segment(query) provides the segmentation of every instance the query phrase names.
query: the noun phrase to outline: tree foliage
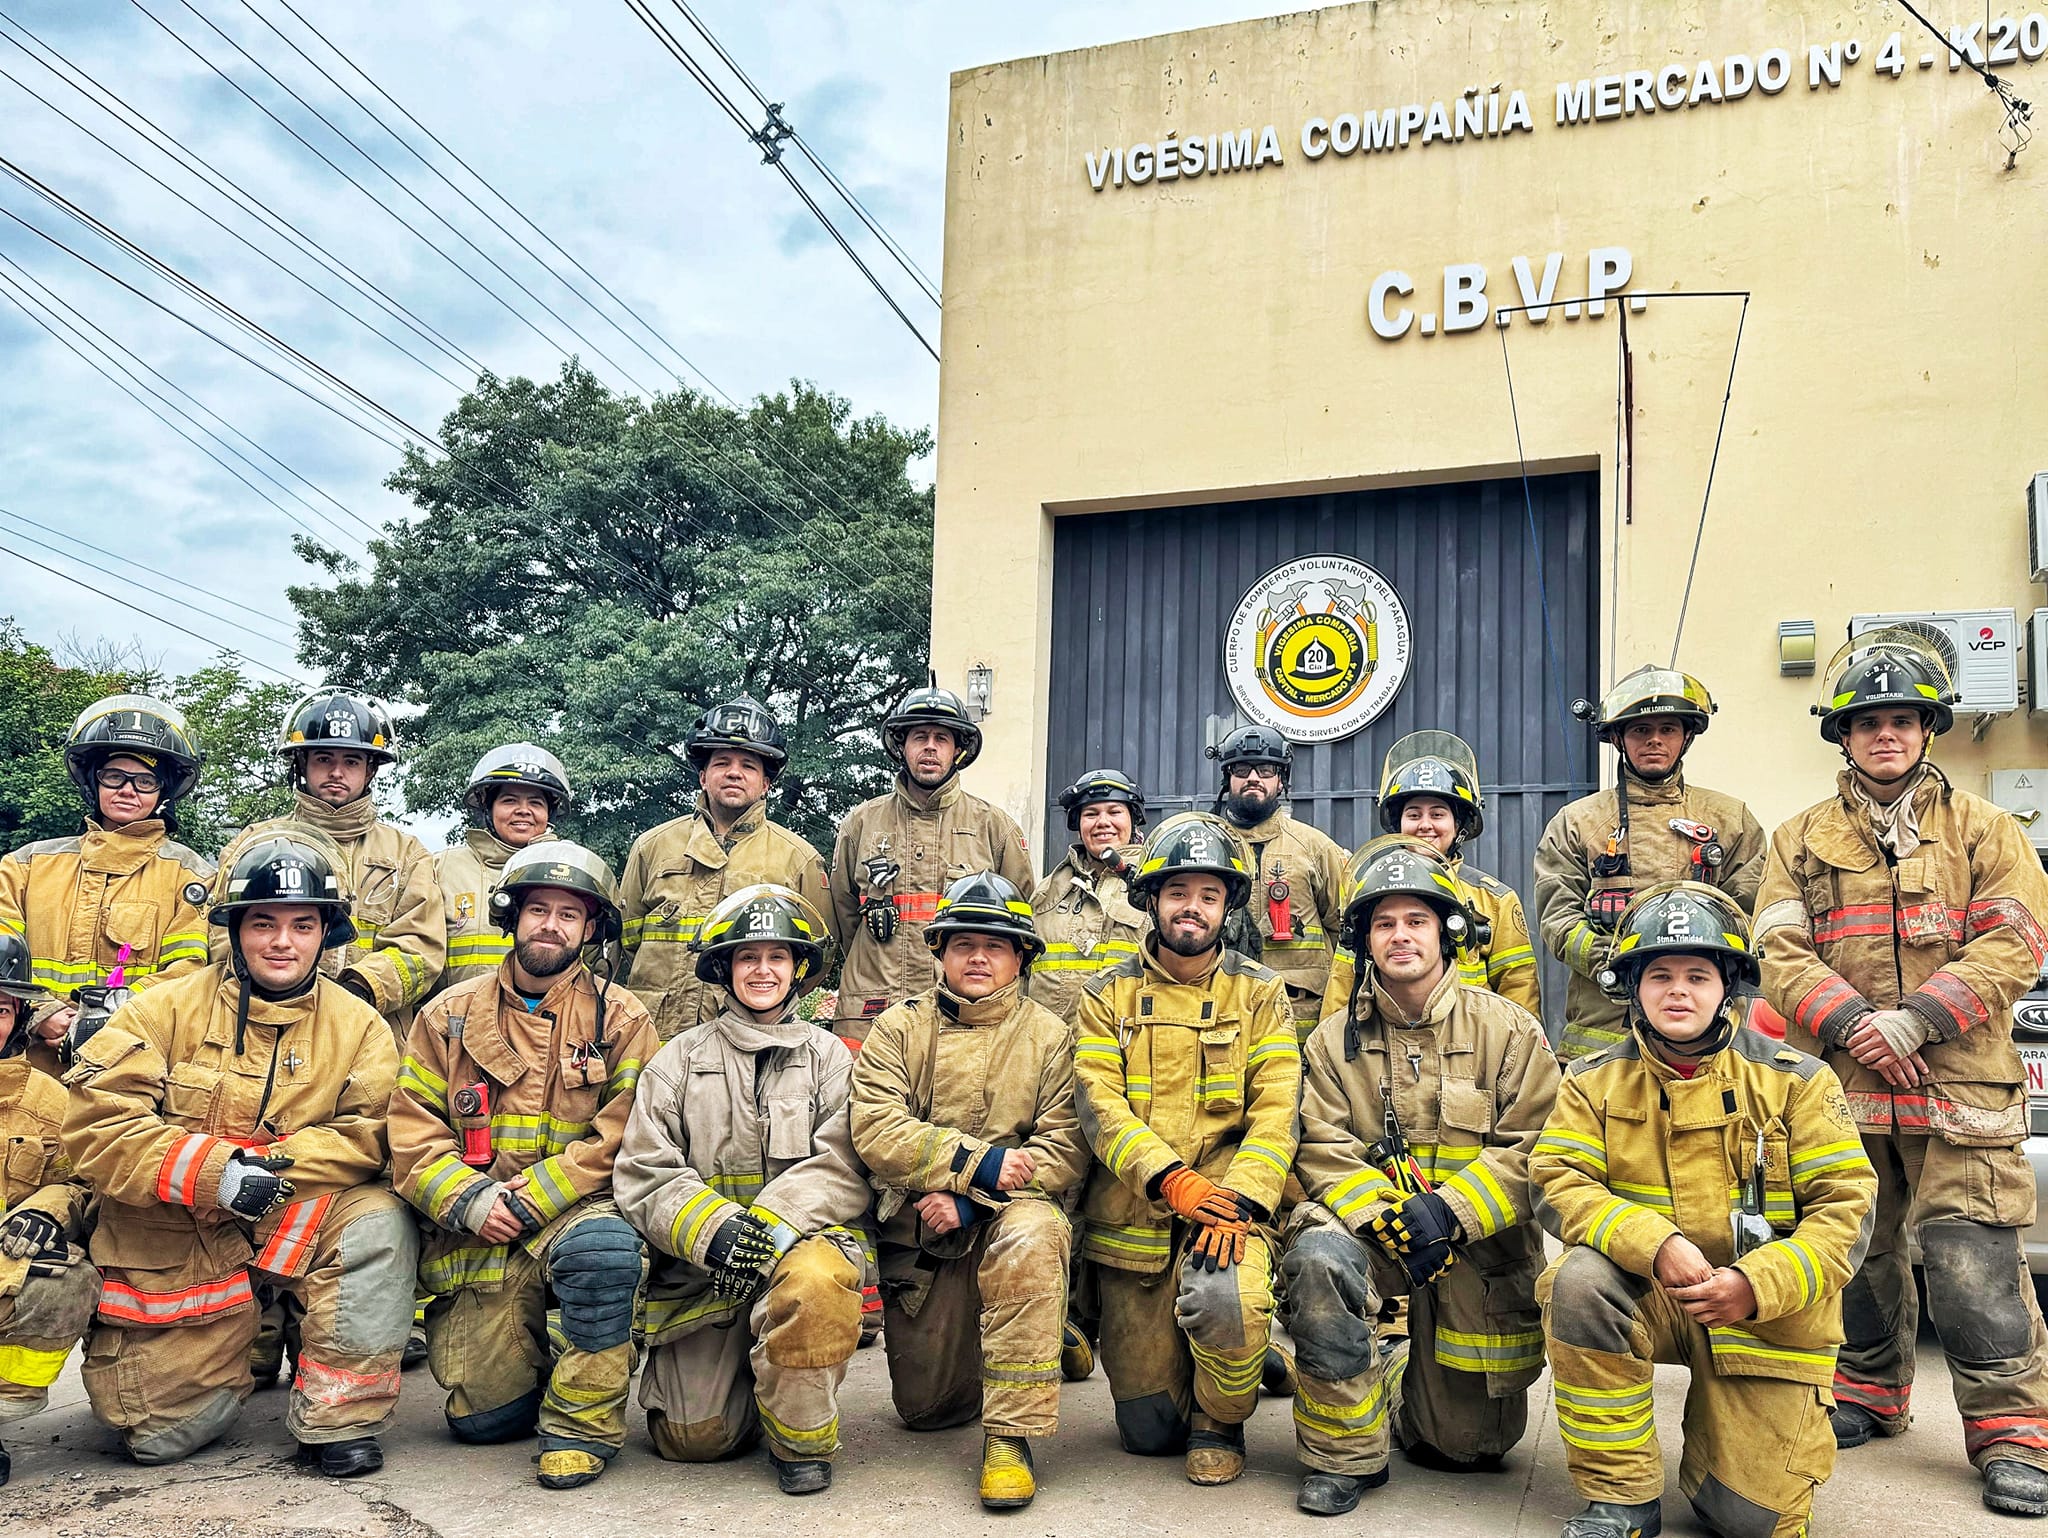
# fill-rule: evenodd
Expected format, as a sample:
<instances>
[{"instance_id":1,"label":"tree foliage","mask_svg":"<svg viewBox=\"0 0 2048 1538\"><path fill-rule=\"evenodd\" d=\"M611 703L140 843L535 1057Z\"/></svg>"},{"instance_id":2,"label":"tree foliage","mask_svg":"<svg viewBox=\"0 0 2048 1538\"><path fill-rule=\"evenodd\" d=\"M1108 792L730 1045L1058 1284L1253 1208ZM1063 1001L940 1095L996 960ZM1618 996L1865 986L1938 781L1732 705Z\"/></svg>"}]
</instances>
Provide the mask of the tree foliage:
<instances>
[{"instance_id":1,"label":"tree foliage","mask_svg":"<svg viewBox=\"0 0 2048 1538\"><path fill-rule=\"evenodd\" d=\"M281 717L296 695L291 686L280 682L256 683L244 675L231 654L224 653L213 663L167 685L168 698L181 707L206 759L198 785L179 810L179 840L212 857L236 831L256 821L290 812L294 801L273 750Z\"/></svg>"},{"instance_id":2,"label":"tree foliage","mask_svg":"<svg viewBox=\"0 0 2048 1538\"><path fill-rule=\"evenodd\" d=\"M14 619L0 617L0 849L79 832L83 807L78 793L68 777L62 750L71 725L81 711L96 700L127 687L126 677L61 665L48 649L28 642Z\"/></svg>"},{"instance_id":3,"label":"tree foliage","mask_svg":"<svg viewBox=\"0 0 2048 1538\"><path fill-rule=\"evenodd\" d=\"M930 450L929 432L900 430L878 416L855 420L847 402L803 384L735 411L686 390L647 402L614 393L573 362L552 382L484 377L444 422L445 459L411 451L390 480L423 514L373 540L368 572L307 542L299 548L328 581L290 590L302 620L302 657L329 677L420 708L404 725L406 798L412 811L457 811L471 765L490 746L524 738L550 747L570 769L579 807L567 830L618 863L637 833L690 807L695 777L672 756L701 707L744 691L768 704L788 731L792 761L773 792L772 813L826 849L837 818L888 780L875 727L894 697L925 678L933 498L908 479L907 466Z\"/></svg>"}]
</instances>

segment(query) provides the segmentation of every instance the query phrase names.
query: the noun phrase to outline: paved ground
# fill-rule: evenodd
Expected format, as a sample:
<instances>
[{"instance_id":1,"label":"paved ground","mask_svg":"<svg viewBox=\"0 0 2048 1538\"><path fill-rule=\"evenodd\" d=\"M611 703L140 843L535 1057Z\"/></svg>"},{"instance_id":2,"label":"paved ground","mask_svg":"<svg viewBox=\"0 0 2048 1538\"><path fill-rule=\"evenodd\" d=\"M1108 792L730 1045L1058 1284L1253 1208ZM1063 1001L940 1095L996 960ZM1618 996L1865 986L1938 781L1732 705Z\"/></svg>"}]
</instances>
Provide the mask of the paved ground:
<instances>
[{"instance_id":1,"label":"paved ground","mask_svg":"<svg viewBox=\"0 0 2048 1538\"><path fill-rule=\"evenodd\" d=\"M804 1531L855 1534L1145 1535L1186 1532L1221 1521L1223 1532L1328 1532L1348 1527L1459 1538L1551 1537L1578 1503L1566 1480L1546 1384L1537 1389L1531 1433L1502 1475L1458 1478L1415 1470L1396 1456L1393 1481L1351 1517L1332 1524L1303 1517L1292 1506L1297 1476L1286 1404L1268 1399L1250 1425L1250 1470L1235 1487L1203 1491L1182 1480L1177 1460L1134 1460L1117 1451L1103 1378L1065 1388L1063 1430L1040 1457L1041 1495L1028 1511L997 1518L981 1511L974 1497L978 1435L971 1430L913 1436L892 1418L881 1351L859 1355L842 1404L846 1443L832 1491L799 1502L778 1495L763 1454L705 1468L665 1465L653 1456L637 1412L628 1448L599 1485L576 1493L546 1493L533 1484L532 1447L458 1448L445 1438L436 1389L423 1367L408 1375L398 1425L385 1439L389 1465L379 1477L343 1483L294 1471L280 1390L254 1398L232 1437L176 1469L138 1469L90 1418L73 1368L58 1384L48 1412L7 1428L15 1475L0 1501L9 1538L151 1534L166 1538L302 1538L329 1534L384 1538L502 1538L511 1534L756 1534L796 1520ZM1821 1497L1815 1530L1832 1538L1892 1538L1901 1531L1975 1535L2028 1530L1981 1508L1975 1475L1963 1461L1952 1398L1931 1339L1924 1339L1918 1427L1904 1437L1848 1454ZM1659 1370L1658 1423L1674 1431L1682 1414L1683 1372ZM1699 1533L1681 1499L1667 1509L1667 1534ZM1665 1444L1675 1486L1676 1435Z\"/></svg>"}]
</instances>

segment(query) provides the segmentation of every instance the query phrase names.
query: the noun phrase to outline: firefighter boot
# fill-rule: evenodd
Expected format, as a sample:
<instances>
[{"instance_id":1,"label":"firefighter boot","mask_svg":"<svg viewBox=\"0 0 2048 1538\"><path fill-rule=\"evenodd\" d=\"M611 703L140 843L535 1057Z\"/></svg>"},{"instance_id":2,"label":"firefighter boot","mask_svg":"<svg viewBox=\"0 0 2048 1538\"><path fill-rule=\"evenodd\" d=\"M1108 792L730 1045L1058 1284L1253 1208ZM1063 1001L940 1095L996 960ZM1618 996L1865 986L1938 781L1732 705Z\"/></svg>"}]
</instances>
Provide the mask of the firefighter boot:
<instances>
[{"instance_id":1,"label":"firefighter boot","mask_svg":"<svg viewBox=\"0 0 2048 1538\"><path fill-rule=\"evenodd\" d=\"M1334 1516L1348 1513L1355 1508L1366 1491L1384 1486L1389 1480L1389 1471L1383 1468L1373 1473L1357 1476L1322 1472L1311 1472L1304 1477L1297 1498L1297 1507L1304 1512L1320 1516Z\"/></svg>"},{"instance_id":2,"label":"firefighter boot","mask_svg":"<svg viewBox=\"0 0 2048 1538\"><path fill-rule=\"evenodd\" d=\"M576 1449L551 1449L540 1454L537 1481L541 1487L552 1490L574 1489L595 1482L605 1471L607 1461L589 1452Z\"/></svg>"},{"instance_id":3,"label":"firefighter boot","mask_svg":"<svg viewBox=\"0 0 2048 1538\"><path fill-rule=\"evenodd\" d=\"M1186 1478L1197 1485L1222 1485L1237 1479L1245 1467L1245 1435L1242 1423L1225 1425L1197 1410L1191 1415L1185 1462Z\"/></svg>"},{"instance_id":4,"label":"firefighter boot","mask_svg":"<svg viewBox=\"0 0 2048 1538\"><path fill-rule=\"evenodd\" d=\"M1641 1503L1591 1502L1585 1510L1568 1521L1562 1531L1561 1538L1655 1538L1661 1531L1661 1501L1653 1500Z\"/></svg>"},{"instance_id":5,"label":"firefighter boot","mask_svg":"<svg viewBox=\"0 0 2048 1538\"><path fill-rule=\"evenodd\" d=\"M1881 1422L1871 1412L1859 1405L1843 1402L1830 1412L1830 1420L1838 1450L1847 1450L1863 1446L1881 1430Z\"/></svg>"},{"instance_id":6,"label":"firefighter boot","mask_svg":"<svg viewBox=\"0 0 2048 1538\"><path fill-rule=\"evenodd\" d=\"M980 1500L985 1508L993 1510L1017 1509L1028 1505L1035 1495L1035 1480L1028 1440L1023 1437L989 1434L985 1440L980 1486Z\"/></svg>"},{"instance_id":7,"label":"firefighter boot","mask_svg":"<svg viewBox=\"0 0 2048 1538\"><path fill-rule=\"evenodd\" d=\"M299 1461L315 1468L322 1476L337 1479L360 1477L380 1471L384 1464L379 1442L372 1436L336 1442L315 1444L301 1443L298 1450Z\"/></svg>"},{"instance_id":8,"label":"firefighter boot","mask_svg":"<svg viewBox=\"0 0 2048 1538\"><path fill-rule=\"evenodd\" d=\"M1269 1343L1262 1366L1261 1377L1262 1392L1269 1397L1291 1399L1299 1387L1293 1359L1290 1353L1279 1346Z\"/></svg>"},{"instance_id":9,"label":"firefighter boot","mask_svg":"<svg viewBox=\"0 0 2048 1538\"><path fill-rule=\"evenodd\" d=\"M1060 1359L1061 1377L1068 1382L1083 1381L1092 1375L1095 1364L1095 1354L1087 1335L1080 1325L1070 1319L1064 1323Z\"/></svg>"},{"instance_id":10,"label":"firefighter boot","mask_svg":"<svg viewBox=\"0 0 2048 1538\"><path fill-rule=\"evenodd\" d=\"M2008 1459L1993 1459L1984 1468L1983 1502L1988 1509L2005 1514L2030 1517L2048 1516L2048 1472Z\"/></svg>"},{"instance_id":11,"label":"firefighter boot","mask_svg":"<svg viewBox=\"0 0 2048 1538\"><path fill-rule=\"evenodd\" d=\"M829 1461L809 1459L803 1460L785 1460L770 1449L769 1456L780 1491L788 1495L798 1496L822 1492L830 1487L833 1466Z\"/></svg>"}]
</instances>

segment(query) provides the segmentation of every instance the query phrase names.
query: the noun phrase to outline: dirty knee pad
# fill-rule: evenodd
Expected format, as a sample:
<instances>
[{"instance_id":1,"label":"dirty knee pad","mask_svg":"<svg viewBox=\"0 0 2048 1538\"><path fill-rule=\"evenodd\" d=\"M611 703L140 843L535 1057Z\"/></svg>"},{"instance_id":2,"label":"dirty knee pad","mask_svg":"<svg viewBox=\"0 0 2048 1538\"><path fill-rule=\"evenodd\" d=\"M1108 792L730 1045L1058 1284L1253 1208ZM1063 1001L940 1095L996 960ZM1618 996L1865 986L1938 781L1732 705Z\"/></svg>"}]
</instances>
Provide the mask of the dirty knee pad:
<instances>
[{"instance_id":1,"label":"dirty knee pad","mask_svg":"<svg viewBox=\"0 0 2048 1538\"><path fill-rule=\"evenodd\" d=\"M537 1388L501 1407L462 1416L451 1414L445 1416L451 1434L460 1442L487 1445L521 1439L533 1433L537 1427L543 1392Z\"/></svg>"},{"instance_id":2,"label":"dirty knee pad","mask_svg":"<svg viewBox=\"0 0 2048 1538\"><path fill-rule=\"evenodd\" d=\"M416 1313L415 1299L419 1241L416 1220L407 1208L395 1205L362 1213L343 1227L336 1244L341 1267L333 1319L331 1344L348 1353L371 1356L404 1348Z\"/></svg>"},{"instance_id":3,"label":"dirty knee pad","mask_svg":"<svg viewBox=\"0 0 2048 1538\"><path fill-rule=\"evenodd\" d=\"M2031 1348L2034 1312L2021 1290L2021 1243L2019 1231L1960 1219L1938 1219L1921 1224L1919 1230L1928 1297L1928 1310L1945 1352L1958 1363L1983 1366L2025 1356Z\"/></svg>"},{"instance_id":4,"label":"dirty knee pad","mask_svg":"<svg viewBox=\"0 0 2048 1538\"><path fill-rule=\"evenodd\" d=\"M1190 1427L1169 1394L1160 1393L1114 1402L1114 1413L1121 1445L1127 1453L1143 1456L1159 1456L1177 1454L1185 1450Z\"/></svg>"},{"instance_id":5,"label":"dirty knee pad","mask_svg":"<svg viewBox=\"0 0 2048 1538\"><path fill-rule=\"evenodd\" d=\"M1558 1341L1582 1349L1618 1354L1630 1351L1634 1320L1640 1301L1651 1283L1631 1275L1598 1251L1581 1244L1568 1251L1553 1278L1548 1321L1550 1332Z\"/></svg>"},{"instance_id":6,"label":"dirty knee pad","mask_svg":"<svg viewBox=\"0 0 2048 1538\"><path fill-rule=\"evenodd\" d=\"M1846 1343L1851 1346L1871 1347L1890 1340L1897 1330L1900 1297L1887 1298L1880 1293L1872 1265L1867 1263L1852 1276L1843 1291L1843 1324Z\"/></svg>"},{"instance_id":7,"label":"dirty knee pad","mask_svg":"<svg viewBox=\"0 0 2048 1538\"><path fill-rule=\"evenodd\" d=\"M1194 1342L1209 1350L1226 1352L1246 1350L1252 1343L1247 1337L1246 1302L1240 1295L1241 1282L1246 1273L1242 1265L1211 1272L1188 1262L1181 1266L1174 1308L1175 1324Z\"/></svg>"},{"instance_id":8,"label":"dirty knee pad","mask_svg":"<svg viewBox=\"0 0 2048 1538\"><path fill-rule=\"evenodd\" d=\"M623 1344L630 1338L636 1297L645 1267L645 1244L622 1218L592 1218L571 1228L551 1247L547 1259L550 1283L561 1304L561 1327L568 1340L581 1351L597 1352Z\"/></svg>"},{"instance_id":9,"label":"dirty knee pad","mask_svg":"<svg viewBox=\"0 0 2048 1538\"><path fill-rule=\"evenodd\" d=\"M1305 1234L1288 1250L1281 1264L1286 1302L1283 1320L1294 1341L1298 1367L1311 1378L1326 1382L1340 1382L1361 1373L1377 1358L1376 1295L1370 1285L1367 1254L1357 1241L1326 1229Z\"/></svg>"},{"instance_id":10,"label":"dirty knee pad","mask_svg":"<svg viewBox=\"0 0 2048 1538\"><path fill-rule=\"evenodd\" d=\"M1707 1475L1698 1493L1690 1497L1691 1506L1710 1532L1721 1538L1771 1538L1782 1520L1781 1515L1740 1495L1712 1475Z\"/></svg>"},{"instance_id":11,"label":"dirty knee pad","mask_svg":"<svg viewBox=\"0 0 2048 1538\"><path fill-rule=\"evenodd\" d=\"M231 1390L223 1389L215 1392L199 1410L176 1425L159 1431L126 1437L125 1444L131 1458L140 1465L160 1465L180 1461L191 1456L222 1436L233 1426L239 1415L242 1400Z\"/></svg>"}]
</instances>

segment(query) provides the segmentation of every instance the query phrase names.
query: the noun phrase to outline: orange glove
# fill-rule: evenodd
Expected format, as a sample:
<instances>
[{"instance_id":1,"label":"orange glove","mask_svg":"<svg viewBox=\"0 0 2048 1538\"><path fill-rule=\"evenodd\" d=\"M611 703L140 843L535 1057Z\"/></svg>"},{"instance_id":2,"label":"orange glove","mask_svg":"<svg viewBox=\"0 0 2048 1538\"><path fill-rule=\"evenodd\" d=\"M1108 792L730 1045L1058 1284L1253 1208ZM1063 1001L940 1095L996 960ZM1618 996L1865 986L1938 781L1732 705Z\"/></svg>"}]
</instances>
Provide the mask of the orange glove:
<instances>
[{"instance_id":1,"label":"orange glove","mask_svg":"<svg viewBox=\"0 0 2048 1538\"><path fill-rule=\"evenodd\" d=\"M1237 1194L1209 1180L1190 1167L1180 1166L1167 1172L1161 1180L1160 1195L1175 1214L1192 1223L1211 1225L1244 1224L1246 1217Z\"/></svg>"},{"instance_id":2,"label":"orange glove","mask_svg":"<svg viewBox=\"0 0 2048 1538\"><path fill-rule=\"evenodd\" d=\"M1241 1222L1225 1225L1196 1225L1190 1253L1193 1263L1209 1273L1225 1270L1243 1260L1247 1250L1248 1226Z\"/></svg>"}]
</instances>

